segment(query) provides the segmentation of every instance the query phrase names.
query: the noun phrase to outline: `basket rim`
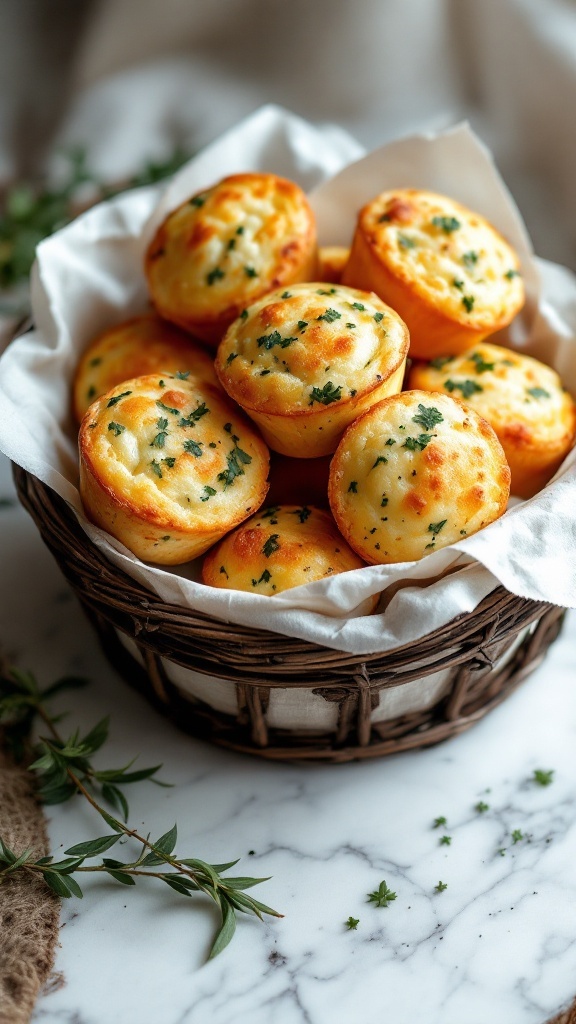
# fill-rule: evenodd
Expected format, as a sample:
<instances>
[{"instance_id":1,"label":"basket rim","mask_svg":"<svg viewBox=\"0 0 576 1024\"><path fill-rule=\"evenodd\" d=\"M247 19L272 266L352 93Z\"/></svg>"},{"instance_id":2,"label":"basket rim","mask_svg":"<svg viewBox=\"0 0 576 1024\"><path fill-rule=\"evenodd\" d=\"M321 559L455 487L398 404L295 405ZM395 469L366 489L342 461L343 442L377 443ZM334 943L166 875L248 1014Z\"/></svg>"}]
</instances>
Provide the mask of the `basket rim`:
<instances>
[{"instance_id":1,"label":"basket rim","mask_svg":"<svg viewBox=\"0 0 576 1024\"><path fill-rule=\"evenodd\" d=\"M82 561L82 567L90 576L90 591L96 605L108 599L108 588L115 587L117 591L116 610L132 616L145 617L147 630L160 628L158 624L169 624L173 632L184 637L196 636L213 641L220 640L225 630L227 642L242 645L249 641L260 645L263 656L272 655L279 646L294 659L301 655L321 656L323 662L342 667L357 665L392 655L401 659L409 654L409 661L430 657L430 648L461 643L498 619L513 622L518 630L553 605L514 595L502 585L498 585L470 612L463 613L420 638L385 652L380 651L365 655L351 654L310 641L265 629L230 622L180 604L167 602L157 594L110 562L85 533L74 512L59 494L28 471L13 462L13 477L20 502L32 517L49 548L67 548ZM73 578L67 573L68 579L78 589Z\"/></svg>"}]
</instances>

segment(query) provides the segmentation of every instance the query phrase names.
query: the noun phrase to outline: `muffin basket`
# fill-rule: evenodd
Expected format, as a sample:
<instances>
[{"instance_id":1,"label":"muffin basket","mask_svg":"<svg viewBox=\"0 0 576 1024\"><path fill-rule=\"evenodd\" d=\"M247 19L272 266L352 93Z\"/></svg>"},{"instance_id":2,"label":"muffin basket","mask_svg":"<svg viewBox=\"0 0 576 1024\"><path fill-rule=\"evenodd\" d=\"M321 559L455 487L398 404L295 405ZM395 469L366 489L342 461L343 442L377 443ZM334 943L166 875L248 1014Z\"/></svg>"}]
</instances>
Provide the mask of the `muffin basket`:
<instances>
[{"instance_id":1,"label":"muffin basket","mask_svg":"<svg viewBox=\"0 0 576 1024\"><path fill-rule=\"evenodd\" d=\"M499 585L477 607L417 641L385 653L357 656L279 634L224 622L182 606L167 603L109 562L90 540L63 499L29 473L14 464L14 478L21 503L32 516L43 539L75 591L111 663L125 679L179 726L195 736L234 750L280 761L343 762L392 754L435 744L467 729L509 695L540 663L560 631L565 610L555 605L516 597ZM306 722L298 708L306 699L325 709L322 729ZM293 713L278 711L278 695Z\"/></svg>"}]
</instances>

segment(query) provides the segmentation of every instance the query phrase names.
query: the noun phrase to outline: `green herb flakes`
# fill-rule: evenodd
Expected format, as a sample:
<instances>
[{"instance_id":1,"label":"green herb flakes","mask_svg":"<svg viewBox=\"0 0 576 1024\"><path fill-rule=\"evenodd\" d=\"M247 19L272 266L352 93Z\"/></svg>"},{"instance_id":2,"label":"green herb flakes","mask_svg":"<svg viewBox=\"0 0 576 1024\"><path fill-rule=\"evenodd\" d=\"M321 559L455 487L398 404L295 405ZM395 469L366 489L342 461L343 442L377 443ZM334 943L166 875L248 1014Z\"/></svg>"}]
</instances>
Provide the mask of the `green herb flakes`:
<instances>
[{"instance_id":1,"label":"green herb flakes","mask_svg":"<svg viewBox=\"0 0 576 1024\"><path fill-rule=\"evenodd\" d=\"M133 393L131 391L127 391L120 394L121 395L114 396L109 400L107 404L107 408L113 407L115 405L119 402L125 397Z\"/></svg>"},{"instance_id":2,"label":"green herb flakes","mask_svg":"<svg viewBox=\"0 0 576 1024\"><path fill-rule=\"evenodd\" d=\"M449 379L445 381L443 385L445 389L451 393L456 391L460 391L463 398L470 398L473 394L482 392L484 390L482 386L471 380L466 380L462 382L455 382Z\"/></svg>"},{"instance_id":3,"label":"green herb flakes","mask_svg":"<svg viewBox=\"0 0 576 1024\"><path fill-rule=\"evenodd\" d=\"M398 235L398 243L401 248L405 250L411 249L416 247L416 241L404 234L400 233Z\"/></svg>"},{"instance_id":4,"label":"green herb flakes","mask_svg":"<svg viewBox=\"0 0 576 1024\"><path fill-rule=\"evenodd\" d=\"M385 881L382 881L376 891L367 894L368 898L368 902L373 902L376 907L386 907L397 898L397 894L388 887Z\"/></svg>"},{"instance_id":5,"label":"green herb flakes","mask_svg":"<svg viewBox=\"0 0 576 1024\"><path fill-rule=\"evenodd\" d=\"M263 582L268 583L272 576L271 572L267 569L264 569L263 573L258 580L252 578L252 586L254 587L258 585Z\"/></svg>"},{"instance_id":6,"label":"green herb flakes","mask_svg":"<svg viewBox=\"0 0 576 1024\"><path fill-rule=\"evenodd\" d=\"M271 534L263 546L262 552L268 559L272 554L280 549L280 545L278 542L279 534Z\"/></svg>"},{"instance_id":7,"label":"green herb flakes","mask_svg":"<svg viewBox=\"0 0 576 1024\"><path fill-rule=\"evenodd\" d=\"M200 497L200 501L205 502L209 500L213 496L217 493L215 489L210 486L205 485L203 489L205 495Z\"/></svg>"},{"instance_id":8,"label":"green herb flakes","mask_svg":"<svg viewBox=\"0 0 576 1024\"><path fill-rule=\"evenodd\" d=\"M323 314L319 315L316 319L319 321L324 321L327 323L331 323L341 318L341 313L331 308L327 308Z\"/></svg>"},{"instance_id":9,"label":"green herb flakes","mask_svg":"<svg viewBox=\"0 0 576 1024\"><path fill-rule=\"evenodd\" d=\"M257 277L257 273L254 267L250 266L244 266L244 271L247 277L249 278L253 278Z\"/></svg>"},{"instance_id":10,"label":"green herb flakes","mask_svg":"<svg viewBox=\"0 0 576 1024\"><path fill-rule=\"evenodd\" d=\"M115 436L118 437L121 433L125 431L125 426L118 423L112 420L108 425L108 430L113 431Z\"/></svg>"},{"instance_id":11,"label":"green herb flakes","mask_svg":"<svg viewBox=\"0 0 576 1024\"><path fill-rule=\"evenodd\" d=\"M475 364L475 369L478 374L494 370L495 364L492 362L486 362L481 354L476 352L470 356L470 360Z\"/></svg>"},{"instance_id":12,"label":"green herb flakes","mask_svg":"<svg viewBox=\"0 0 576 1024\"><path fill-rule=\"evenodd\" d=\"M429 430L441 422L443 422L443 416L436 407L426 407L422 404L418 404L418 414L412 417L413 422L414 422Z\"/></svg>"},{"instance_id":13,"label":"green herb flakes","mask_svg":"<svg viewBox=\"0 0 576 1024\"><path fill-rule=\"evenodd\" d=\"M211 271L207 274L206 279L207 285L211 286L218 280L225 278L225 272L221 268L217 266Z\"/></svg>"},{"instance_id":14,"label":"green herb flakes","mask_svg":"<svg viewBox=\"0 0 576 1024\"><path fill-rule=\"evenodd\" d=\"M184 451L197 457L201 457L203 453L202 454L202 449L201 444L191 439L187 439L189 440L184 441L183 446Z\"/></svg>"},{"instance_id":15,"label":"green herb flakes","mask_svg":"<svg viewBox=\"0 0 576 1024\"><path fill-rule=\"evenodd\" d=\"M527 389L527 393L531 396L538 399L543 398L550 398L551 396L549 392L544 389L540 387L532 387L534 388Z\"/></svg>"},{"instance_id":16,"label":"green herb flakes","mask_svg":"<svg viewBox=\"0 0 576 1024\"><path fill-rule=\"evenodd\" d=\"M358 483L354 480L350 482L350 484L348 488L348 493L357 493Z\"/></svg>"},{"instance_id":17,"label":"green herb flakes","mask_svg":"<svg viewBox=\"0 0 576 1024\"><path fill-rule=\"evenodd\" d=\"M474 296L464 295L462 298L462 304L466 309L469 314L474 306L475 300Z\"/></svg>"},{"instance_id":18,"label":"green herb flakes","mask_svg":"<svg viewBox=\"0 0 576 1024\"><path fill-rule=\"evenodd\" d=\"M447 519L434 523L430 523L428 527L428 531L435 535L434 536L438 535L446 524Z\"/></svg>"},{"instance_id":19,"label":"green herb flakes","mask_svg":"<svg viewBox=\"0 0 576 1024\"><path fill-rule=\"evenodd\" d=\"M414 452L415 451L423 451L435 435L424 433L415 438L413 437L407 437L402 447Z\"/></svg>"},{"instance_id":20,"label":"green herb flakes","mask_svg":"<svg viewBox=\"0 0 576 1024\"><path fill-rule=\"evenodd\" d=\"M477 263L479 258L479 254L472 250L467 252L462 255L462 262L469 270L474 268Z\"/></svg>"},{"instance_id":21,"label":"green herb flakes","mask_svg":"<svg viewBox=\"0 0 576 1024\"><path fill-rule=\"evenodd\" d=\"M341 385L335 387L333 383L330 381L325 384L323 388L313 387L311 391L309 406L316 402L326 405L328 405L341 399Z\"/></svg>"}]
</instances>

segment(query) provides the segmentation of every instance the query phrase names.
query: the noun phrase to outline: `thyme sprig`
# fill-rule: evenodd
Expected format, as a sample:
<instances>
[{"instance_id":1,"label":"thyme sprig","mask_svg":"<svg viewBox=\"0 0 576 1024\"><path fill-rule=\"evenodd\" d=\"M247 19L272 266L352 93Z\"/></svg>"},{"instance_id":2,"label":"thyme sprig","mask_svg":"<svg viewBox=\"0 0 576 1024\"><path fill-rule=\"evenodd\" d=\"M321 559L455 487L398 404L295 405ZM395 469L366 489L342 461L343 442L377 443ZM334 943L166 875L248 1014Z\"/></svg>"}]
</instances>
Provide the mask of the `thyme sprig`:
<instances>
[{"instance_id":1,"label":"thyme sprig","mask_svg":"<svg viewBox=\"0 0 576 1024\"><path fill-rule=\"evenodd\" d=\"M100 874L126 886L134 886L141 878L154 878L179 894L189 897L195 892L203 893L216 904L221 920L208 958L213 958L227 946L235 932L238 912L253 915L262 920L263 915L282 917L278 912L250 896L244 891L268 879L243 876L222 876L239 862L211 864L197 858L176 855L177 825L155 840L128 825L129 806L120 786L148 779L159 785L167 785L154 777L162 765L130 771L133 761L119 768L101 770L92 764L92 756L102 748L108 737L108 719L104 719L84 736L76 729L66 740L57 728L62 716L53 716L45 705L58 693L84 684L83 679L64 677L42 691L33 674L12 668L0 674L0 728L18 759L29 757L32 750L38 755L28 768L36 775L41 799L46 803L60 803L80 793L113 832L94 839L73 844L60 860L51 855L37 859L31 850L15 851L0 836L0 885L19 870L42 875L47 885L61 898L82 897L83 893L77 878L83 874ZM100 856L119 843L139 844L136 856L126 860ZM32 745L30 735L36 717L40 719L48 733ZM124 820L119 820L99 803L99 797L121 812Z\"/></svg>"}]
</instances>

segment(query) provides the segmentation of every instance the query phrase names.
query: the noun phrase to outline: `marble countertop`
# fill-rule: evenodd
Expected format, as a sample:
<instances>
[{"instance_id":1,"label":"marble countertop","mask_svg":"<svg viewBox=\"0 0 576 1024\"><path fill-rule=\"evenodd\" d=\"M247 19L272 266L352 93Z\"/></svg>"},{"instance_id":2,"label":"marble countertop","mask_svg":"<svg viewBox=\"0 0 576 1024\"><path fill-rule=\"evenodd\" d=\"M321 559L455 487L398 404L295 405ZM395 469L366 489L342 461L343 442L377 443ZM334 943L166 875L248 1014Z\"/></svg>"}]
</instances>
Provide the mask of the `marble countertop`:
<instances>
[{"instance_id":1,"label":"marble countertop","mask_svg":"<svg viewBox=\"0 0 576 1024\"><path fill-rule=\"evenodd\" d=\"M323 766L269 764L218 749L185 736L163 720L111 670L68 587L25 513L16 505L7 463L0 463L0 638L15 665L34 670L45 684L70 671L88 676L92 685L65 697L71 724L87 726L110 712L112 722L106 762L118 764L139 753L145 766L163 761L162 776L176 786L164 790L144 782L131 788L131 820L158 834L179 822L178 850L214 862L242 857L238 872L273 877L253 894L287 916L267 924L243 917L231 946L212 963L204 962L216 921L204 901L159 893L152 882L131 890L107 882L87 884L84 901L65 901L55 977L36 1007L34 1024L384 1024L542 1024L576 995L576 614L569 615L563 634L540 669L508 701L468 733L436 748L369 763ZM99 821L81 802L48 809L53 851L102 833ZM376 908L366 897L384 878L398 897L388 908ZM554 769L553 784L542 788L533 781L534 769ZM355 932L344 927L348 916L360 919ZM448 819L444 829L432 828L437 815ZM474 808L480 800L490 807L482 813ZM514 843L511 834L518 829L524 837Z\"/></svg>"}]
</instances>

